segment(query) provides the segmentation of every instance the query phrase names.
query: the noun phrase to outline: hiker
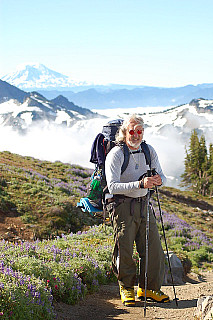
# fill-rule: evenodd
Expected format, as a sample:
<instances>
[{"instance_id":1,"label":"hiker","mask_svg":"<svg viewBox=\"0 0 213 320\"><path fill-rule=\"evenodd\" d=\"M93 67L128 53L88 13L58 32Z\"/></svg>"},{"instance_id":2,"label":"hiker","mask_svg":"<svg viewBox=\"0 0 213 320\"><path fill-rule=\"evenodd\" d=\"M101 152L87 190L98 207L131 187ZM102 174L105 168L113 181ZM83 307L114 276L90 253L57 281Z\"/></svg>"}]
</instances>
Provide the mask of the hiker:
<instances>
[{"instance_id":1,"label":"hiker","mask_svg":"<svg viewBox=\"0 0 213 320\"><path fill-rule=\"evenodd\" d=\"M166 179L162 171L156 152L152 146L148 145L150 152L152 168L155 168L157 174L150 177L143 176L150 167L146 162L144 153L142 151L141 146L144 130L142 118L133 114L126 120L123 123L116 138L117 143L125 143L129 149L130 154L128 166L125 171L121 174L121 167L124 160L124 154L121 147L118 145L111 149L106 158L105 168L107 184L109 192L106 196L106 207L111 219L113 225L115 246L114 246L112 266L119 282L121 299L122 303L127 306L135 306L135 300L134 287L136 279L136 266L132 257L134 241L136 244L136 248L140 258L139 275L139 282L137 292L138 299L144 300L145 294L144 286L145 280L146 222L147 210L147 198L148 188L162 185ZM160 240L155 218L152 210L149 210L150 214L149 243L148 275L146 295L147 298L158 302L169 302L169 297L160 290L164 277L165 259Z\"/></svg>"}]
</instances>

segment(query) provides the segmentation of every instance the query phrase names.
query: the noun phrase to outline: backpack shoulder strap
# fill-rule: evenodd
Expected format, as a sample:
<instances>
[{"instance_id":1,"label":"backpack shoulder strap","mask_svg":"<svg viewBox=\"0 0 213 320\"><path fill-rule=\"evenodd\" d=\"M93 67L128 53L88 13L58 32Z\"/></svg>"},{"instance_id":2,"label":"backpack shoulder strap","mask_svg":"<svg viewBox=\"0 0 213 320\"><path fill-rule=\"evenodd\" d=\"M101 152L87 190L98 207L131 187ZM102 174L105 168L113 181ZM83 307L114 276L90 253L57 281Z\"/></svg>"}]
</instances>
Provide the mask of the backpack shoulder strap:
<instances>
[{"instance_id":1,"label":"backpack shoulder strap","mask_svg":"<svg viewBox=\"0 0 213 320\"><path fill-rule=\"evenodd\" d=\"M126 144L124 143L118 145L121 147L121 148L124 154L124 161L121 168L121 174L123 174L127 167L129 163L129 150Z\"/></svg>"},{"instance_id":2,"label":"backpack shoulder strap","mask_svg":"<svg viewBox=\"0 0 213 320\"><path fill-rule=\"evenodd\" d=\"M146 142L144 141L142 141L141 146L143 152L145 156L147 166L148 164L151 170L151 157L149 148Z\"/></svg>"},{"instance_id":3,"label":"backpack shoulder strap","mask_svg":"<svg viewBox=\"0 0 213 320\"><path fill-rule=\"evenodd\" d=\"M126 144L124 143L120 144L119 142L119 146L122 150L124 154L124 161L121 168L121 174L123 174L127 167L129 163L129 150ZM145 156L147 166L148 164L151 170L151 157L149 148L146 142L144 141L142 141L141 146L143 152Z\"/></svg>"}]
</instances>

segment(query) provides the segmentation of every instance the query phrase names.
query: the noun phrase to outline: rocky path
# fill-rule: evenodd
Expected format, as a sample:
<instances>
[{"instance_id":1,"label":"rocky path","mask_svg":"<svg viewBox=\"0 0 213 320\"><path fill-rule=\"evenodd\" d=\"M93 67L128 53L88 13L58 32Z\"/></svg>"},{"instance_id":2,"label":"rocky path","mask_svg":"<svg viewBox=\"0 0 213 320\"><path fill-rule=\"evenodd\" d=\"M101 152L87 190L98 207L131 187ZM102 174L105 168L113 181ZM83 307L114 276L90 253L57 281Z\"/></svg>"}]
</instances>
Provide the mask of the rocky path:
<instances>
[{"instance_id":1,"label":"rocky path","mask_svg":"<svg viewBox=\"0 0 213 320\"><path fill-rule=\"evenodd\" d=\"M110 285L105 285L101 287L99 292L86 297L87 298L74 306L69 306L62 303L58 303L55 305L59 320L103 320L107 319L132 320L138 320L144 318L143 302L137 299L136 300L136 307L126 307L121 303L118 285L114 284ZM151 320L149 319L188 320L195 319L197 300L201 295L213 295L213 272L203 272L201 278L192 273L188 276L184 285L175 286L178 300L178 308L174 301L164 304L147 302L147 306L146 319ZM161 290L169 294L170 298L174 298L173 290L172 286L163 286Z\"/></svg>"}]
</instances>

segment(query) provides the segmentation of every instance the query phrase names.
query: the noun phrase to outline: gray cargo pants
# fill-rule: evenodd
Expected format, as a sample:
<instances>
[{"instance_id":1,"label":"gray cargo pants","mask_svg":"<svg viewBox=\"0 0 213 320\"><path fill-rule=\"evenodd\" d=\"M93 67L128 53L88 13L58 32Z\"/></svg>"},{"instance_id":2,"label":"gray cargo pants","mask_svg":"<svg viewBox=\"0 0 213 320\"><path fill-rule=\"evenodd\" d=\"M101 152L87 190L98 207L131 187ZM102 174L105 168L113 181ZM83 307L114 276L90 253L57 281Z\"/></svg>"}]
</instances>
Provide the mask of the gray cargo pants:
<instances>
[{"instance_id":1,"label":"gray cargo pants","mask_svg":"<svg viewBox=\"0 0 213 320\"><path fill-rule=\"evenodd\" d=\"M145 275L145 266L146 244L146 228L147 206L147 196L137 199L132 202L132 198L127 199L124 196L123 201L118 201L110 203L107 207L107 209L111 217L114 233L114 238L115 244L113 254L113 259L112 264L114 272L118 278L119 284L128 287L134 286L136 278L136 265L133 259L133 246L135 240L137 252L139 253L140 263L139 286L144 289ZM150 207L149 249L148 254L148 272L147 289L159 291L164 279L165 257L162 248L155 218L152 210Z\"/></svg>"}]
</instances>

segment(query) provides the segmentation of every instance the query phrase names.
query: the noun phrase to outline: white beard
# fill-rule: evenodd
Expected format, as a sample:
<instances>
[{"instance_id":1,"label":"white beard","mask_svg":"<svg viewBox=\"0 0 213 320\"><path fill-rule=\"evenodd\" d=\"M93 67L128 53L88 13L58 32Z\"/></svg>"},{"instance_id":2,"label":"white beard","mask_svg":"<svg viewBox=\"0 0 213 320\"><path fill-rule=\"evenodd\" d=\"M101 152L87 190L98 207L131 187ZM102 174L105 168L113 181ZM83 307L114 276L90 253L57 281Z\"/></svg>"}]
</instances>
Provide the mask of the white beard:
<instances>
[{"instance_id":1,"label":"white beard","mask_svg":"<svg viewBox=\"0 0 213 320\"><path fill-rule=\"evenodd\" d=\"M128 141L128 144L132 147L136 149L138 149L141 143L142 142L136 142Z\"/></svg>"}]
</instances>

